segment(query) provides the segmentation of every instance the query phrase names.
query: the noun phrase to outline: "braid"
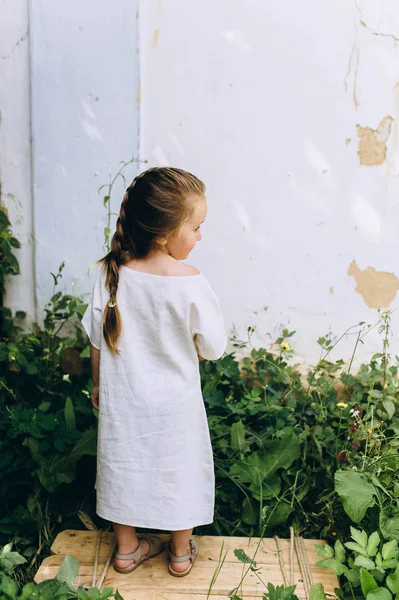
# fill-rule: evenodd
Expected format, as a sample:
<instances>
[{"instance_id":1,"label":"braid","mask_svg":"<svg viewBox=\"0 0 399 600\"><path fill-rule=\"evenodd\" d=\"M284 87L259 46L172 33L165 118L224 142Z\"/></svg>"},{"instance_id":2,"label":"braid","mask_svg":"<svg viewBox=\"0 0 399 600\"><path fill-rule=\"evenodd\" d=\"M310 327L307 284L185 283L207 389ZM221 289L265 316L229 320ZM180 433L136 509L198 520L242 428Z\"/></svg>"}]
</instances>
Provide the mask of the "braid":
<instances>
[{"instance_id":1,"label":"braid","mask_svg":"<svg viewBox=\"0 0 399 600\"><path fill-rule=\"evenodd\" d=\"M111 250L102 260L106 273L105 285L110 295L110 299L105 309L103 320L103 332L104 338L110 350L118 354L116 343L121 333L122 323L120 312L117 303L116 299L119 280L119 269L120 265L125 263L131 255L127 250L127 245L123 226L126 218L125 213L125 205L128 199L129 187L124 196L116 226L116 230L111 241Z\"/></svg>"}]
</instances>

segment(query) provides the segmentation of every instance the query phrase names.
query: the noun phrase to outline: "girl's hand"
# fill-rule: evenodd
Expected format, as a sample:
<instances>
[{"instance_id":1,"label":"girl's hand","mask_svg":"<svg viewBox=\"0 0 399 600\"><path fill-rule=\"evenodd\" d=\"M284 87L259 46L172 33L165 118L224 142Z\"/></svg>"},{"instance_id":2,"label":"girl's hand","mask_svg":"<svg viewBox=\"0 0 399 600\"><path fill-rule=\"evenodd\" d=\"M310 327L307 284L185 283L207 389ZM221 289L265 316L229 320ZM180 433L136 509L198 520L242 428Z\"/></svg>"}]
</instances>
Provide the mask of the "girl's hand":
<instances>
[{"instance_id":1,"label":"girl's hand","mask_svg":"<svg viewBox=\"0 0 399 600\"><path fill-rule=\"evenodd\" d=\"M99 410L99 386L93 386L91 393L91 398L92 404L95 409Z\"/></svg>"}]
</instances>

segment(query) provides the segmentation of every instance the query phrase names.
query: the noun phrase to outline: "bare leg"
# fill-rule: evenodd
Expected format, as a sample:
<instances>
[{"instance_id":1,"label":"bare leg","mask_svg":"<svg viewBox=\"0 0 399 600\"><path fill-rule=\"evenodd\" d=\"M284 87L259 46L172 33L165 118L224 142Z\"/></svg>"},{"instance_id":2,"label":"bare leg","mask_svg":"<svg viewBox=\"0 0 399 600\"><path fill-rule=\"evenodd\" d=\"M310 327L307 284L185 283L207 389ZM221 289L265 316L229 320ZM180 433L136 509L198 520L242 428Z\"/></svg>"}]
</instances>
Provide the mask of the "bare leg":
<instances>
[{"instance_id":1,"label":"bare leg","mask_svg":"<svg viewBox=\"0 0 399 600\"><path fill-rule=\"evenodd\" d=\"M190 546L189 541L191 536L193 532L193 529L184 530L171 532L171 547L172 553L176 556L182 556L190 552ZM190 565L190 560L180 563L171 562L171 565L174 571L180 572L185 571Z\"/></svg>"},{"instance_id":2,"label":"bare leg","mask_svg":"<svg viewBox=\"0 0 399 600\"><path fill-rule=\"evenodd\" d=\"M134 552L139 547L139 540L137 537L135 528L131 526L121 524L113 523L113 528L117 539L118 551L123 554L128 554ZM115 565L120 568L124 568L129 566L135 562L134 560L115 559ZM143 539L142 544L142 554L144 555L148 553L149 549L149 543Z\"/></svg>"}]
</instances>

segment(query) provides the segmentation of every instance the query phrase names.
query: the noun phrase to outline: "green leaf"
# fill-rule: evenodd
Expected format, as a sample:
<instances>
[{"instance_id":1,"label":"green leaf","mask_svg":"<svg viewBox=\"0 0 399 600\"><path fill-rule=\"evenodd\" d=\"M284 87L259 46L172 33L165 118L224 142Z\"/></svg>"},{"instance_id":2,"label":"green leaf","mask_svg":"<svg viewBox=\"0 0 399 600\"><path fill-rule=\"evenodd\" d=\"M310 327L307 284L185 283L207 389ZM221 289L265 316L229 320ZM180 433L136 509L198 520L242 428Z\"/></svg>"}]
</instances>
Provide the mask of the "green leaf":
<instances>
[{"instance_id":1,"label":"green leaf","mask_svg":"<svg viewBox=\"0 0 399 600\"><path fill-rule=\"evenodd\" d=\"M315 547L317 554L323 558L330 558L334 557L334 551L332 547L327 544L319 545L321 544L315 544Z\"/></svg>"},{"instance_id":2,"label":"green leaf","mask_svg":"<svg viewBox=\"0 0 399 600\"><path fill-rule=\"evenodd\" d=\"M286 522L288 518L293 511L293 507L289 504L291 503L281 502L275 507L264 507L264 517L263 515L265 525L269 528Z\"/></svg>"},{"instance_id":3,"label":"green leaf","mask_svg":"<svg viewBox=\"0 0 399 600\"><path fill-rule=\"evenodd\" d=\"M90 358L90 346L88 346L80 353L80 357L83 358Z\"/></svg>"},{"instance_id":4,"label":"green leaf","mask_svg":"<svg viewBox=\"0 0 399 600\"><path fill-rule=\"evenodd\" d=\"M248 444L245 438L245 428L243 423L240 419L239 421L232 424L231 429L231 445L234 450L238 450L241 454L248 450Z\"/></svg>"},{"instance_id":5,"label":"green leaf","mask_svg":"<svg viewBox=\"0 0 399 600\"><path fill-rule=\"evenodd\" d=\"M374 531L369 537L366 550L367 550L368 557L369 556L375 556L377 553L378 547L380 543L380 537L377 531Z\"/></svg>"},{"instance_id":6,"label":"green leaf","mask_svg":"<svg viewBox=\"0 0 399 600\"><path fill-rule=\"evenodd\" d=\"M265 479L274 475L279 468L283 468L287 469L299 455L299 439L293 433L292 435L265 442L263 450L252 454L244 461L238 462L233 465L230 470L230 474L237 477L243 482L251 483L260 488L262 483Z\"/></svg>"},{"instance_id":7,"label":"green leaf","mask_svg":"<svg viewBox=\"0 0 399 600\"><path fill-rule=\"evenodd\" d=\"M355 471L346 471L340 470L335 473L334 481L335 483L335 490L341 499L345 511L352 520L357 523L361 521L365 515L368 508L374 506L374 500L375 488L362 474Z\"/></svg>"},{"instance_id":8,"label":"green leaf","mask_svg":"<svg viewBox=\"0 0 399 600\"><path fill-rule=\"evenodd\" d=\"M383 560L389 560L387 559L397 558L398 552L398 542L395 540L391 540L383 545L381 552Z\"/></svg>"},{"instance_id":9,"label":"green leaf","mask_svg":"<svg viewBox=\"0 0 399 600\"><path fill-rule=\"evenodd\" d=\"M392 600L392 596L390 592L385 588L378 588L378 589L370 591L366 596L366 600Z\"/></svg>"},{"instance_id":10,"label":"green leaf","mask_svg":"<svg viewBox=\"0 0 399 600\"><path fill-rule=\"evenodd\" d=\"M70 397L67 397L65 402L64 415L65 421L67 428L68 433L70 433L76 430L76 422L74 409L72 401Z\"/></svg>"},{"instance_id":11,"label":"green leaf","mask_svg":"<svg viewBox=\"0 0 399 600\"><path fill-rule=\"evenodd\" d=\"M60 582L65 582L68 586L73 587L74 580L75 580L79 572L79 564L76 558L72 556L66 556L56 576L56 580Z\"/></svg>"},{"instance_id":12,"label":"green leaf","mask_svg":"<svg viewBox=\"0 0 399 600\"><path fill-rule=\"evenodd\" d=\"M12 550L12 543L8 543L2 548L0 554L0 558L1 558L7 554L9 554Z\"/></svg>"},{"instance_id":13,"label":"green leaf","mask_svg":"<svg viewBox=\"0 0 399 600\"><path fill-rule=\"evenodd\" d=\"M375 563L371 559L361 555L357 556L354 562L354 565L358 567L362 567L368 570L371 570L375 568Z\"/></svg>"},{"instance_id":14,"label":"green leaf","mask_svg":"<svg viewBox=\"0 0 399 600\"><path fill-rule=\"evenodd\" d=\"M115 600L123 600L123 598L118 591L116 591L115 596Z\"/></svg>"},{"instance_id":15,"label":"green leaf","mask_svg":"<svg viewBox=\"0 0 399 600\"><path fill-rule=\"evenodd\" d=\"M40 451L40 444L38 440L30 436L27 440L27 444L32 458L36 463L41 464L44 460L43 456Z\"/></svg>"},{"instance_id":16,"label":"green leaf","mask_svg":"<svg viewBox=\"0 0 399 600\"><path fill-rule=\"evenodd\" d=\"M261 487L259 487L259 484L251 484L250 489L254 498L260 501L262 497L263 500L274 498L278 498L281 490L281 478L275 474L263 481Z\"/></svg>"},{"instance_id":17,"label":"green leaf","mask_svg":"<svg viewBox=\"0 0 399 600\"><path fill-rule=\"evenodd\" d=\"M362 547L365 549L367 545L367 534L365 531L361 531L351 526L350 527L351 537Z\"/></svg>"},{"instance_id":18,"label":"green leaf","mask_svg":"<svg viewBox=\"0 0 399 600\"><path fill-rule=\"evenodd\" d=\"M393 558L382 562L382 567L384 570L391 569L395 568L397 566L398 562L397 558Z\"/></svg>"},{"instance_id":19,"label":"green leaf","mask_svg":"<svg viewBox=\"0 0 399 600\"><path fill-rule=\"evenodd\" d=\"M355 542L346 542L344 545L345 547L366 557L367 557L367 553L366 549L361 546Z\"/></svg>"},{"instance_id":20,"label":"green leaf","mask_svg":"<svg viewBox=\"0 0 399 600\"><path fill-rule=\"evenodd\" d=\"M381 511L379 522L381 532L384 538L389 540L391 539L395 539L399 541L399 515L397 515L390 517L385 513Z\"/></svg>"},{"instance_id":21,"label":"green leaf","mask_svg":"<svg viewBox=\"0 0 399 600\"><path fill-rule=\"evenodd\" d=\"M254 500L251 501L247 498L245 498L242 504L242 515L241 515L243 522L249 525L256 525L259 520L259 512L260 510L259 503Z\"/></svg>"},{"instance_id":22,"label":"green leaf","mask_svg":"<svg viewBox=\"0 0 399 600\"><path fill-rule=\"evenodd\" d=\"M323 568L327 568L333 571L339 576L346 573L348 570L346 566L341 563L337 560L336 559L328 558L317 562L316 565Z\"/></svg>"},{"instance_id":23,"label":"green leaf","mask_svg":"<svg viewBox=\"0 0 399 600\"><path fill-rule=\"evenodd\" d=\"M350 569L345 574L346 578L351 582L354 587L358 587L360 585L360 581L359 570L357 569Z\"/></svg>"},{"instance_id":24,"label":"green leaf","mask_svg":"<svg viewBox=\"0 0 399 600\"><path fill-rule=\"evenodd\" d=\"M390 400L387 400L382 402L383 407L388 416L388 419L391 420L395 413L395 407L394 403Z\"/></svg>"},{"instance_id":25,"label":"green leaf","mask_svg":"<svg viewBox=\"0 0 399 600\"><path fill-rule=\"evenodd\" d=\"M309 600L327 600L326 594L325 594L323 585L320 583L316 584L311 584L311 586Z\"/></svg>"},{"instance_id":26,"label":"green leaf","mask_svg":"<svg viewBox=\"0 0 399 600\"><path fill-rule=\"evenodd\" d=\"M240 549L236 549L235 551L234 549L234 554L238 560L242 563L246 564L250 564L256 566L256 562L247 555L244 550Z\"/></svg>"},{"instance_id":27,"label":"green leaf","mask_svg":"<svg viewBox=\"0 0 399 600\"><path fill-rule=\"evenodd\" d=\"M103 589L102 588L101 595L102 593L102 598L108 598L112 596L113 594L113 588L111 587L107 587Z\"/></svg>"},{"instance_id":28,"label":"green leaf","mask_svg":"<svg viewBox=\"0 0 399 600\"><path fill-rule=\"evenodd\" d=\"M396 568L395 572L387 576L386 583L388 587L393 594L398 594L399 592L399 563Z\"/></svg>"},{"instance_id":29,"label":"green leaf","mask_svg":"<svg viewBox=\"0 0 399 600\"><path fill-rule=\"evenodd\" d=\"M334 546L335 557L339 562L343 563L345 559L346 555L346 553L343 545L340 540L337 540Z\"/></svg>"},{"instance_id":30,"label":"green leaf","mask_svg":"<svg viewBox=\"0 0 399 600\"><path fill-rule=\"evenodd\" d=\"M367 571L363 568L361 568L360 571L360 582L362 591L365 597L370 592L377 589L379 587L378 586L373 576Z\"/></svg>"}]
</instances>

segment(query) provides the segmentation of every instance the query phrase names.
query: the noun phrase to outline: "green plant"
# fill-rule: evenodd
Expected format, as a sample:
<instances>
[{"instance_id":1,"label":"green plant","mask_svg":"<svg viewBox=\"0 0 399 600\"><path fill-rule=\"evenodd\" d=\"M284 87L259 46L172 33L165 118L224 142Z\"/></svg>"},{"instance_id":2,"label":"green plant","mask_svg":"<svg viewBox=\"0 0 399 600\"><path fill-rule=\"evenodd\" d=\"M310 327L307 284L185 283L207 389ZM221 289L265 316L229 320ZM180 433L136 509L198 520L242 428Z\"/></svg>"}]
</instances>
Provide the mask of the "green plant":
<instances>
[{"instance_id":1,"label":"green plant","mask_svg":"<svg viewBox=\"0 0 399 600\"><path fill-rule=\"evenodd\" d=\"M317 563L318 566L329 568L342 578L342 589L354 595L354 589L360 588L366 600L392 600L392 593L397 599L399 592L399 553L397 540L383 541L376 530L369 535L363 530L358 530L351 526L351 540L343 544L337 539L334 548L328 545L317 545L316 550L323 559ZM346 549L350 551L348 555Z\"/></svg>"},{"instance_id":2,"label":"green plant","mask_svg":"<svg viewBox=\"0 0 399 600\"><path fill-rule=\"evenodd\" d=\"M1 266L0 271L0 310L3 305L3 298L5 290L5 281L7 276L19 274L19 263L14 253L15 249L20 248L20 242L12 235L11 225L4 207L0 204L0 262Z\"/></svg>"},{"instance_id":3,"label":"green plant","mask_svg":"<svg viewBox=\"0 0 399 600\"><path fill-rule=\"evenodd\" d=\"M0 572L2 571L8 574L12 574L17 566L21 565L26 563L26 559L18 553L12 551L12 542L3 547L0 551Z\"/></svg>"},{"instance_id":4,"label":"green plant","mask_svg":"<svg viewBox=\"0 0 399 600\"><path fill-rule=\"evenodd\" d=\"M106 224L104 228L104 248L105 252L110 252L110 245L109 240L111 233L111 220L113 216L119 216L111 211L111 199L113 188L120 178L123 182L124 187L126 187L126 181L124 173L125 169L130 166L137 163L146 163L149 161L132 158L128 161L121 161L120 165L121 165L114 177L110 176L109 184L103 184L98 191L103 193L103 204L106 210Z\"/></svg>"},{"instance_id":5,"label":"green plant","mask_svg":"<svg viewBox=\"0 0 399 600\"><path fill-rule=\"evenodd\" d=\"M61 265L59 272L54 276L54 293L45 310L44 328L35 327L28 333L23 332L10 312L4 308L6 318L0 343L0 362L2 366L0 382L0 540L6 541L12 538L17 547L26 557L30 557L49 540L55 526L76 512L85 495L91 495L94 482L94 456L96 452L96 419L89 402L90 384L89 362L79 356L88 345L78 320L86 306L81 299L62 294L57 289L64 265ZM77 478L76 486L69 486Z\"/></svg>"},{"instance_id":6,"label":"green plant","mask_svg":"<svg viewBox=\"0 0 399 600\"><path fill-rule=\"evenodd\" d=\"M100 591L97 587L86 588L82 586L75 588L74 583L79 571L79 565L77 560L73 557L67 556L64 560L55 578L38 584L31 582L27 583L20 589L17 583L9 577L4 575L0 575L0 600L104 600L108 599L123 600L122 596L111 588L107 587Z\"/></svg>"},{"instance_id":7,"label":"green plant","mask_svg":"<svg viewBox=\"0 0 399 600\"><path fill-rule=\"evenodd\" d=\"M233 552L237 559L247 567L243 574L239 583L227 596L232 600L242 600L242 584L249 572L252 571L264 586L267 591L263 593L262 600L298 600L298 596L294 593L296 589L296 585L292 585L288 586L280 585L275 586L269 582L267 584L261 579L255 558L260 545L260 541L251 559L242 549L237 549ZM309 600L328 600L322 584L311 584L310 589Z\"/></svg>"},{"instance_id":8,"label":"green plant","mask_svg":"<svg viewBox=\"0 0 399 600\"><path fill-rule=\"evenodd\" d=\"M362 365L358 373L352 373L354 354L372 327L363 323L345 333L354 336L354 349L348 368L342 360L331 362L327 359L342 337L335 340L329 335L320 338L321 356L317 365L308 372L306 379L287 361L293 353L287 340L294 333L284 330L271 351L252 348L249 354L240 360L232 353L219 361L202 365L203 388L213 443L217 479L215 529L220 534L240 532L245 535L259 535L264 526L266 534L287 535L289 524L308 537L333 536L347 531L351 521L365 520L368 529L380 525L386 535L396 536L399 527L397 491L399 462L397 433L399 429L398 409L399 385L397 377L399 358L394 364L387 352L387 338L391 313L385 312L376 324L383 336L383 353L374 356L369 365ZM245 344L237 343L241 351Z\"/></svg>"}]
</instances>

